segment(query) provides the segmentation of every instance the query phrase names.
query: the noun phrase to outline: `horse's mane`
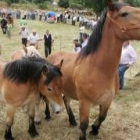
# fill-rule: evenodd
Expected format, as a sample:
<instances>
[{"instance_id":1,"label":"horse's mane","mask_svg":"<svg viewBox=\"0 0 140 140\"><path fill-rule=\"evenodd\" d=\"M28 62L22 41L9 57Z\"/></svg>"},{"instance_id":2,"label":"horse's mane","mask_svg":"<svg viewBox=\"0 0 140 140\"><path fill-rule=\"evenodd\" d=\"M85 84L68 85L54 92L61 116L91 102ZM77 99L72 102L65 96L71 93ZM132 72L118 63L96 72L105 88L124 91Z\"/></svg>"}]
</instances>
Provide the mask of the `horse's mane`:
<instances>
[{"instance_id":1,"label":"horse's mane","mask_svg":"<svg viewBox=\"0 0 140 140\"><path fill-rule=\"evenodd\" d=\"M24 58L20 59L7 63L7 65L6 65L3 73L4 77L5 78L11 80L12 82L25 83L28 81L35 82L33 83L38 83L38 82L41 77L42 72L44 67L46 67L48 68L47 79L45 82L47 84L49 84L54 77L60 75L60 76L62 75L59 69L59 68L56 67L49 63L44 59L39 57L22 57Z\"/></svg>"},{"instance_id":2,"label":"horse's mane","mask_svg":"<svg viewBox=\"0 0 140 140\"><path fill-rule=\"evenodd\" d=\"M106 8L102 13L100 19L96 22L98 23L94 26L93 31L88 40L88 42L86 46L86 47L83 48L80 52L78 56L77 60L81 59L92 53L94 53L98 50L100 42L102 38L102 32L106 17L107 13L107 12ZM121 7L126 5L127 4L116 2L113 4L114 8L113 10L115 11L119 11Z\"/></svg>"}]
</instances>

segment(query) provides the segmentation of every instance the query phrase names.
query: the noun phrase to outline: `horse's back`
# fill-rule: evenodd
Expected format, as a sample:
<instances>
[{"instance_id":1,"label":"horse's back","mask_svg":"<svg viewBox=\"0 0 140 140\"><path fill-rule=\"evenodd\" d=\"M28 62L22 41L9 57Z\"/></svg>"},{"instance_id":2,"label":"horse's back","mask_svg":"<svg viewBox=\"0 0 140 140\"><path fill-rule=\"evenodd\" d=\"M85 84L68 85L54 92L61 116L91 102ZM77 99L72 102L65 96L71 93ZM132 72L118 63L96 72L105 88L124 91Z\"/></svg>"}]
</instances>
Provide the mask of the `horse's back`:
<instances>
[{"instance_id":1,"label":"horse's back","mask_svg":"<svg viewBox=\"0 0 140 140\"><path fill-rule=\"evenodd\" d=\"M22 50L17 50L12 53L11 58L12 61L19 59L24 56L26 55L25 51L21 49Z\"/></svg>"}]
</instances>

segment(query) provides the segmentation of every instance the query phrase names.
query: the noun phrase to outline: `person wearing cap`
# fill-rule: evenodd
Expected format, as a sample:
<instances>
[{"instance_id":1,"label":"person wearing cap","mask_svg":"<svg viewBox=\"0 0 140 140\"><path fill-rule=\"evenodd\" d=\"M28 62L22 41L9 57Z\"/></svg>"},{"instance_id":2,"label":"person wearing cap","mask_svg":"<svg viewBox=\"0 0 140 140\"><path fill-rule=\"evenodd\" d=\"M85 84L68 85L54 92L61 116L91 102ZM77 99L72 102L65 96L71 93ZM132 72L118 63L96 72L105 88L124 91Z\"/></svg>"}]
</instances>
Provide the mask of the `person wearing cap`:
<instances>
[{"instance_id":1,"label":"person wearing cap","mask_svg":"<svg viewBox=\"0 0 140 140\"><path fill-rule=\"evenodd\" d=\"M36 30L33 30L31 34L30 32L30 35L28 37L28 41L30 46L36 46L34 47L38 48L38 41L40 40L38 34L37 35Z\"/></svg>"},{"instance_id":2,"label":"person wearing cap","mask_svg":"<svg viewBox=\"0 0 140 140\"><path fill-rule=\"evenodd\" d=\"M27 39L30 33L29 32L25 27L26 26L22 26L20 31L19 34L21 37L21 41L24 46L27 47Z\"/></svg>"},{"instance_id":3,"label":"person wearing cap","mask_svg":"<svg viewBox=\"0 0 140 140\"><path fill-rule=\"evenodd\" d=\"M74 45L74 47L73 51L79 53L80 52L82 47L80 43L79 44L78 39L74 39L73 41Z\"/></svg>"},{"instance_id":4,"label":"person wearing cap","mask_svg":"<svg viewBox=\"0 0 140 140\"><path fill-rule=\"evenodd\" d=\"M119 79L120 85L120 89L123 89L124 87L124 76L127 69L135 63L136 59L136 53L134 49L130 44L129 41L125 41L123 44L121 56L119 67L118 71L119 73Z\"/></svg>"}]
</instances>

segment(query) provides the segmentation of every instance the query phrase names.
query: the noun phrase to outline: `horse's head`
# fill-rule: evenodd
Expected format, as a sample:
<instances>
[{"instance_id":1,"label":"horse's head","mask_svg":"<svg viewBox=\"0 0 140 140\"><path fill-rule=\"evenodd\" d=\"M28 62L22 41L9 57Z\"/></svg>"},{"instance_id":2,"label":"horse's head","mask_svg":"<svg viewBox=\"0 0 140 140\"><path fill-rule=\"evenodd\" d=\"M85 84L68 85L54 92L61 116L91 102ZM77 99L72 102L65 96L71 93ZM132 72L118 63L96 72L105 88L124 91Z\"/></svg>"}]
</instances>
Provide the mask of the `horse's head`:
<instances>
[{"instance_id":1,"label":"horse's head","mask_svg":"<svg viewBox=\"0 0 140 140\"><path fill-rule=\"evenodd\" d=\"M59 69L58 67L51 65L47 66L44 66L43 68L41 81L39 86L41 94L43 94L49 101L52 105L54 112L56 113L60 112L63 108L63 104L62 91L62 81L61 77L62 75L60 71L60 67Z\"/></svg>"},{"instance_id":2,"label":"horse's head","mask_svg":"<svg viewBox=\"0 0 140 140\"><path fill-rule=\"evenodd\" d=\"M108 7L109 9L107 14L108 20L110 23L110 27L114 26L113 27L113 28L117 36L122 39L127 40L135 39L138 40L140 39L140 9L138 8L132 7L126 4L120 2L114 3L113 4L111 0L107 0L108 2Z\"/></svg>"}]
</instances>

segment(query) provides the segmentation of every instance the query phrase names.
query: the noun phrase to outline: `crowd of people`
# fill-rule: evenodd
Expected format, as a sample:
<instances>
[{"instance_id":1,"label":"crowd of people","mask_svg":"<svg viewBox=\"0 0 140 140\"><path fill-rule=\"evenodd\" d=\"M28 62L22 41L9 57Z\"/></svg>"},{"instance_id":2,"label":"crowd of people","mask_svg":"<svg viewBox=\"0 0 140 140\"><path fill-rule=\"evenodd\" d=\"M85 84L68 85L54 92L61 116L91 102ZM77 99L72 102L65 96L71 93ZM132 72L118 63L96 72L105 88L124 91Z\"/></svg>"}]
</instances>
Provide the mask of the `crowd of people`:
<instances>
[{"instance_id":1,"label":"crowd of people","mask_svg":"<svg viewBox=\"0 0 140 140\"><path fill-rule=\"evenodd\" d=\"M84 25L86 29L93 29L94 25L96 25L97 22L96 21L93 17L92 19L92 13L87 11L71 10L66 10L68 11L60 12L56 12L54 18L54 22L57 23L62 23L66 24L73 25L75 26L78 21L79 26L82 25ZM13 18L20 19L24 17L25 19L30 20L38 20L43 22L48 21L49 16L46 11L36 10L28 10L26 11L16 10L0 9L0 17L5 18L7 14L10 14Z\"/></svg>"}]
</instances>

